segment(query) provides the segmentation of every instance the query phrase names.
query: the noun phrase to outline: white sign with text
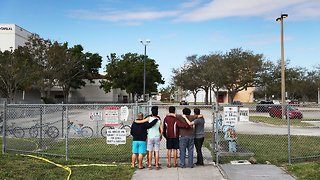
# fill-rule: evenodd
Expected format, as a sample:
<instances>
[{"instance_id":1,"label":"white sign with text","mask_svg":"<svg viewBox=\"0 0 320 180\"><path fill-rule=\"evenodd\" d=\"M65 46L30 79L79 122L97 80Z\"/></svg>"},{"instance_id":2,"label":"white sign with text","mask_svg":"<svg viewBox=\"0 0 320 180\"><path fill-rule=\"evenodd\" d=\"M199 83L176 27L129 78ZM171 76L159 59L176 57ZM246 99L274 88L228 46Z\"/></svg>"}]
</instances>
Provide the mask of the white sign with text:
<instances>
[{"instance_id":1,"label":"white sign with text","mask_svg":"<svg viewBox=\"0 0 320 180\"><path fill-rule=\"evenodd\" d=\"M115 128L117 129L109 129L107 130L107 134L106 143L109 144L116 144L114 145L122 144L126 144L126 130L124 129L119 129Z\"/></svg>"},{"instance_id":2,"label":"white sign with text","mask_svg":"<svg viewBox=\"0 0 320 180\"><path fill-rule=\"evenodd\" d=\"M249 121L249 108L246 108L240 107L239 112L239 121Z\"/></svg>"},{"instance_id":3,"label":"white sign with text","mask_svg":"<svg viewBox=\"0 0 320 180\"><path fill-rule=\"evenodd\" d=\"M239 113L238 109L240 108L236 107L224 107L223 120L223 121L222 125L226 125L235 126L237 124L239 117Z\"/></svg>"}]
</instances>

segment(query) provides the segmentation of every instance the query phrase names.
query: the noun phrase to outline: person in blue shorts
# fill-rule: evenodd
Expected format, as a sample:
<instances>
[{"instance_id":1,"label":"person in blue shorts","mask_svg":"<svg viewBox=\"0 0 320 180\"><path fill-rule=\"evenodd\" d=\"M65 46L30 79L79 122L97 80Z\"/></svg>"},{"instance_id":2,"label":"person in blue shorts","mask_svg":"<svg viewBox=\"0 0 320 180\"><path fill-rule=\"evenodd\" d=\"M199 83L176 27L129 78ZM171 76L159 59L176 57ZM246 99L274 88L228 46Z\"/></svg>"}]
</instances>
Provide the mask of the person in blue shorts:
<instances>
[{"instance_id":1,"label":"person in blue shorts","mask_svg":"<svg viewBox=\"0 0 320 180\"><path fill-rule=\"evenodd\" d=\"M144 168L143 163L143 158L146 153L147 144L146 142L148 131L148 129L154 126L158 121L159 120L155 120L149 123L147 122L141 123L141 122L143 119L143 113L138 113L136 121L134 121L131 127L131 132L130 132L133 138L132 145L132 167L135 167L135 163L137 159L137 155L138 157L138 165L139 169L143 169Z\"/></svg>"}]
</instances>

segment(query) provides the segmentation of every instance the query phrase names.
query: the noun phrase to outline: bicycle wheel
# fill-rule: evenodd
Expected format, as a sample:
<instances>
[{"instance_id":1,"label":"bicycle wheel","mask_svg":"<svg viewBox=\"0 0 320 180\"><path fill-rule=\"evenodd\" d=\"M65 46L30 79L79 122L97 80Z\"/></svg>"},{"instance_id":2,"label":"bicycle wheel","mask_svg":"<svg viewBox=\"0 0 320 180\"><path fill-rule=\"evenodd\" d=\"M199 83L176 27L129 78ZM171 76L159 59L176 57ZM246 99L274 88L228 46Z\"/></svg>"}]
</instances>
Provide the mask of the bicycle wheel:
<instances>
[{"instance_id":1,"label":"bicycle wheel","mask_svg":"<svg viewBox=\"0 0 320 180\"><path fill-rule=\"evenodd\" d=\"M125 129L126 131L126 136L128 137L132 134L130 133L131 131L131 126L127 125L124 125L124 127L123 125L121 129Z\"/></svg>"},{"instance_id":2,"label":"bicycle wheel","mask_svg":"<svg viewBox=\"0 0 320 180\"><path fill-rule=\"evenodd\" d=\"M107 136L107 130L110 129L114 129L114 127L110 126L105 126L101 129L101 133L102 137L106 138Z\"/></svg>"},{"instance_id":3,"label":"bicycle wheel","mask_svg":"<svg viewBox=\"0 0 320 180\"><path fill-rule=\"evenodd\" d=\"M86 138L89 138L93 136L93 131L91 127L85 126L81 128L81 135Z\"/></svg>"},{"instance_id":4,"label":"bicycle wheel","mask_svg":"<svg viewBox=\"0 0 320 180\"><path fill-rule=\"evenodd\" d=\"M12 131L14 136L17 138L23 138L25 134L24 130L20 127L15 127Z\"/></svg>"},{"instance_id":5,"label":"bicycle wheel","mask_svg":"<svg viewBox=\"0 0 320 180\"><path fill-rule=\"evenodd\" d=\"M30 137L35 138L38 136L38 127L34 126L33 126L29 129L29 133Z\"/></svg>"},{"instance_id":6,"label":"bicycle wheel","mask_svg":"<svg viewBox=\"0 0 320 180\"><path fill-rule=\"evenodd\" d=\"M50 126L46 131L46 133L49 137L54 139L58 137L59 133L59 132L58 128L54 126Z\"/></svg>"}]
</instances>

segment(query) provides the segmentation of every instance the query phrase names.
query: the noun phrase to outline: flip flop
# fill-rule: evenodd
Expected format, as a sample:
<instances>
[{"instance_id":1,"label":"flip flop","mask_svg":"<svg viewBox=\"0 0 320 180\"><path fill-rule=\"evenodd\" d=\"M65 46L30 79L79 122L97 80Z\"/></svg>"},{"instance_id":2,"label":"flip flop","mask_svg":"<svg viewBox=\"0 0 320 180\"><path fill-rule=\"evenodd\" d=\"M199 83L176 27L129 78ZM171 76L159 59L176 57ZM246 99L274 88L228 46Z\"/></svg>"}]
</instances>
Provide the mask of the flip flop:
<instances>
[{"instance_id":1,"label":"flip flop","mask_svg":"<svg viewBox=\"0 0 320 180\"><path fill-rule=\"evenodd\" d=\"M139 169L144 169L145 167L144 165L143 167L139 167Z\"/></svg>"}]
</instances>

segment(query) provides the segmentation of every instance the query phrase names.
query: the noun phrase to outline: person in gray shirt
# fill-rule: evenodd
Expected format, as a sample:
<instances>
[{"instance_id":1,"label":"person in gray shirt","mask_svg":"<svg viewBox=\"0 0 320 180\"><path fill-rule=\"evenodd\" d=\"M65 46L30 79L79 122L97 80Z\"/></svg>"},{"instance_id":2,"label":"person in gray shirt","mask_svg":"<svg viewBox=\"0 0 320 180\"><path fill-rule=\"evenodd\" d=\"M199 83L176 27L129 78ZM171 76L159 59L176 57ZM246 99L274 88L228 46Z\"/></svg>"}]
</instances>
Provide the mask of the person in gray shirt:
<instances>
[{"instance_id":1,"label":"person in gray shirt","mask_svg":"<svg viewBox=\"0 0 320 180\"><path fill-rule=\"evenodd\" d=\"M194 125L195 133L194 144L196 148L197 156L197 162L194 164L199 165L204 165L202 151L202 147L204 140L204 127L205 121L203 117L199 118L198 118L191 122L185 118L187 123L190 125ZM200 109L196 108L194 110L194 115L200 115Z\"/></svg>"}]
</instances>

